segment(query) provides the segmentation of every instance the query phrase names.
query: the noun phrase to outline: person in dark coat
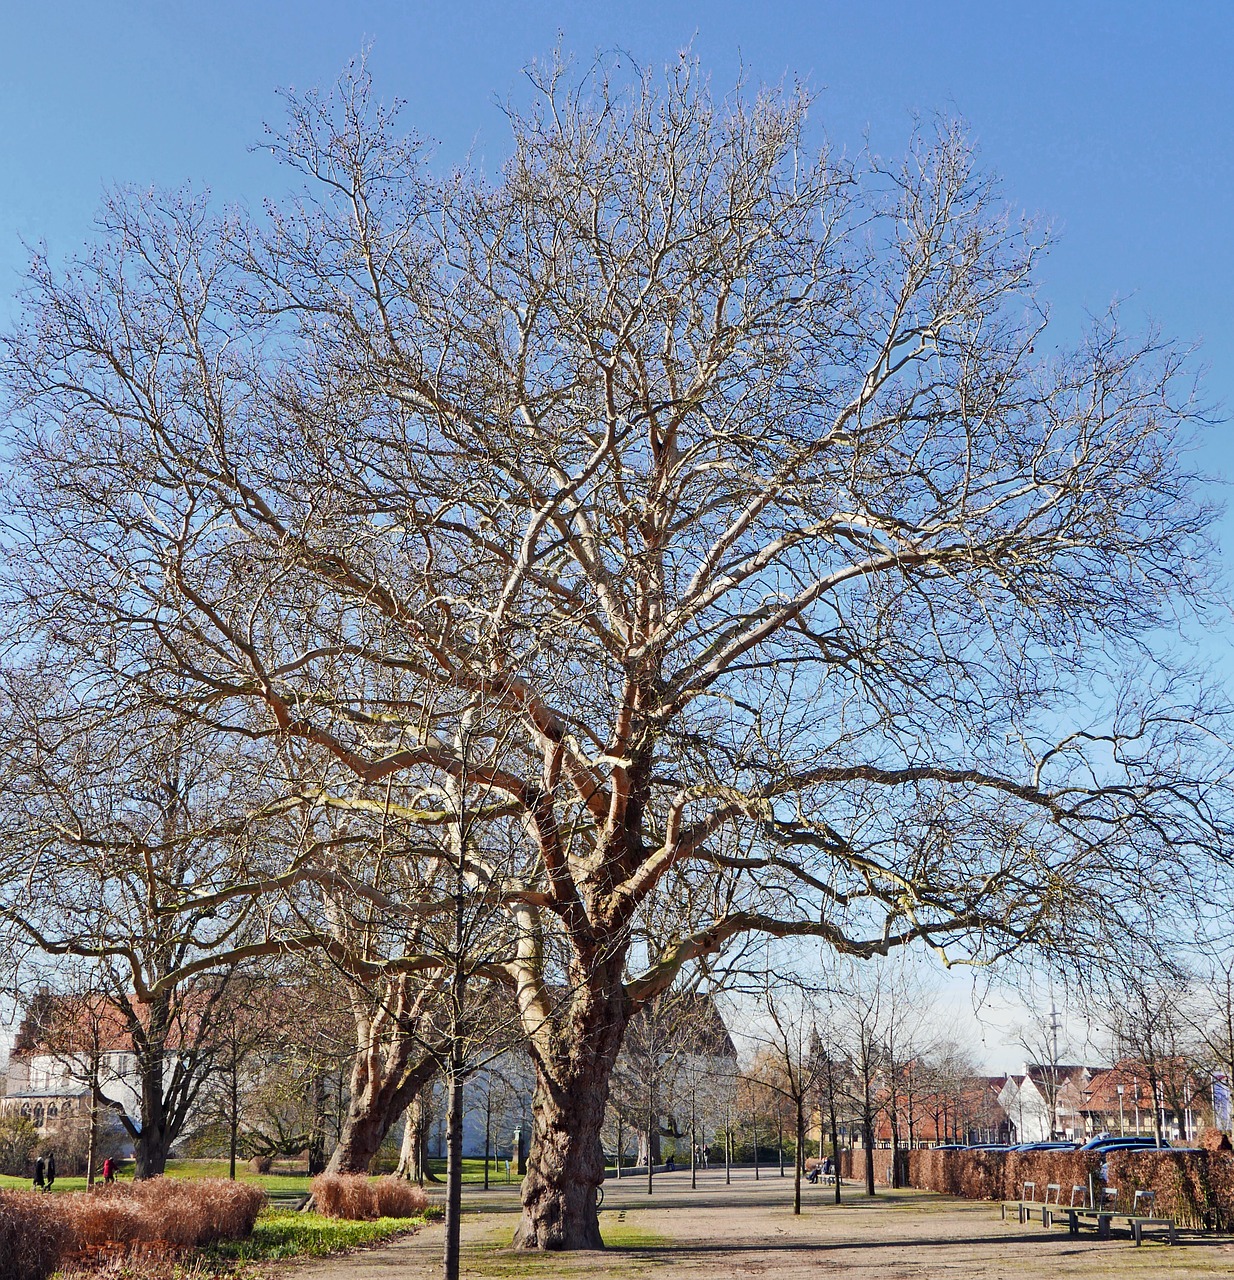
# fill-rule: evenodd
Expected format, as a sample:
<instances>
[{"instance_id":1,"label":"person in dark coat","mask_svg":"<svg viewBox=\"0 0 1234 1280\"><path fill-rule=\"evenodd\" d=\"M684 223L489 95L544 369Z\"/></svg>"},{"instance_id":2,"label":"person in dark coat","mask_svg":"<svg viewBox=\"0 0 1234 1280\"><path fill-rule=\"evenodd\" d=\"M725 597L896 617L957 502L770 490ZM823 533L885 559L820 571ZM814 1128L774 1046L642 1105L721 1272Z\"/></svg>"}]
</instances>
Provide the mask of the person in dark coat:
<instances>
[{"instance_id":1,"label":"person in dark coat","mask_svg":"<svg viewBox=\"0 0 1234 1280\"><path fill-rule=\"evenodd\" d=\"M55 1180L56 1176L56 1165L54 1152L49 1151L46 1158L45 1165L45 1171L46 1189L50 1191Z\"/></svg>"},{"instance_id":2,"label":"person in dark coat","mask_svg":"<svg viewBox=\"0 0 1234 1280\"><path fill-rule=\"evenodd\" d=\"M41 1191L45 1189L44 1183L45 1171L45 1163L43 1157L41 1155L36 1159L34 1167L33 1184L34 1188Z\"/></svg>"}]
</instances>

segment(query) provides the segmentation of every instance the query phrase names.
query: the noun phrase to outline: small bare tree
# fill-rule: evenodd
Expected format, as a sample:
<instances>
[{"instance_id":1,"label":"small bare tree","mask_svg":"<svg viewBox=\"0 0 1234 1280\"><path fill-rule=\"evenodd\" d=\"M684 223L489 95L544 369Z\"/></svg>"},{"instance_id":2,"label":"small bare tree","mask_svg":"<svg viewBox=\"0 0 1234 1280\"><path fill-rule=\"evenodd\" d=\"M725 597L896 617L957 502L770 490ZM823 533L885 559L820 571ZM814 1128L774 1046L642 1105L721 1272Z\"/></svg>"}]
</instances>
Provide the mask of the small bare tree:
<instances>
[{"instance_id":1,"label":"small bare tree","mask_svg":"<svg viewBox=\"0 0 1234 1280\"><path fill-rule=\"evenodd\" d=\"M818 991L777 974L774 982L768 982L762 997L762 1012L766 1014L765 1047L767 1071L762 1078L788 1101L793 1112L795 1145L793 1213L801 1214L801 1183L804 1167L809 1110L826 1070L827 1054L819 1034L825 1021L823 998Z\"/></svg>"}]
</instances>

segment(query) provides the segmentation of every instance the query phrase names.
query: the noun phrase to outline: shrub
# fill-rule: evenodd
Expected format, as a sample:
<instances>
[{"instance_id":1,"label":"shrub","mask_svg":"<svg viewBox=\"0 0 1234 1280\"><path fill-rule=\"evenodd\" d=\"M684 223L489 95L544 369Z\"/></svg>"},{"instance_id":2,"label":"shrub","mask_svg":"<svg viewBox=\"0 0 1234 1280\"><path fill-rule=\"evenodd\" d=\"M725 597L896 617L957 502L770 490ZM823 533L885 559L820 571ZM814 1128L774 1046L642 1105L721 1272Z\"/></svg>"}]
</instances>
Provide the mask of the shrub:
<instances>
[{"instance_id":1,"label":"shrub","mask_svg":"<svg viewBox=\"0 0 1234 1280\"><path fill-rule=\"evenodd\" d=\"M322 1175L313 1179L310 1185L317 1210L326 1216L354 1220L367 1220L382 1217L410 1218L422 1215L427 1205L427 1196L422 1188L403 1179L387 1176L372 1178L365 1175Z\"/></svg>"},{"instance_id":2,"label":"shrub","mask_svg":"<svg viewBox=\"0 0 1234 1280\"><path fill-rule=\"evenodd\" d=\"M39 1142L39 1133L28 1119L11 1112L0 1115L0 1174L15 1176L29 1176L29 1169L35 1149Z\"/></svg>"},{"instance_id":3,"label":"shrub","mask_svg":"<svg viewBox=\"0 0 1234 1280\"><path fill-rule=\"evenodd\" d=\"M267 1198L259 1187L215 1179L195 1181L158 1178L58 1198L72 1234L74 1248L79 1253L116 1246L158 1243L173 1248L195 1247L248 1235Z\"/></svg>"},{"instance_id":4,"label":"shrub","mask_svg":"<svg viewBox=\"0 0 1234 1280\"><path fill-rule=\"evenodd\" d=\"M59 1210L58 1200L32 1192L0 1192L0 1280L44 1280L56 1270L68 1252L71 1237L63 1215Z\"/></svg>"}]
</instances>

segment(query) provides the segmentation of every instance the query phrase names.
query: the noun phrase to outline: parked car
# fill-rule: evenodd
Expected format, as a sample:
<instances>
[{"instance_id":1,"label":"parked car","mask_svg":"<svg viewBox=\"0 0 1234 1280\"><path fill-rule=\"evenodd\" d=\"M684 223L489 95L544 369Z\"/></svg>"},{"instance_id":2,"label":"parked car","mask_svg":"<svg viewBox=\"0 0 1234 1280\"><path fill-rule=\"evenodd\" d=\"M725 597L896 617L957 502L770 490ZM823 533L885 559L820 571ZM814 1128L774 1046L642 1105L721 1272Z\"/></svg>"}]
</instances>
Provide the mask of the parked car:
<instances>
[{"instance_id":1,"label":"parked car","mask_svg":"<svg viewBox=\"0 0 1234 1280\"><path fill-rule=\"evenodd\" d=\"M1121 1150L1154 1150L1159 1148L1155 1138L1132 1135L1127 1136L1113 1137L1098 1136L1090 1140L1078 1149L1084 1151L1107 1152ZM1159 1149L1171 1149L1171 1144L1163 1139Z\"/></svg>"},{"instance_id":2,"label":"parked car","mask_svg":"<svg viewBox=\"0 0 1234 1280\"><path fill-rule=\"evenodd\" d=\"M1044 1151L1057 1150L1077 1150L1077 1144L1070 1141L1057 1140L1024 1143L1012 1148L1018 1152Z\"/></svg>"}]
</instances>

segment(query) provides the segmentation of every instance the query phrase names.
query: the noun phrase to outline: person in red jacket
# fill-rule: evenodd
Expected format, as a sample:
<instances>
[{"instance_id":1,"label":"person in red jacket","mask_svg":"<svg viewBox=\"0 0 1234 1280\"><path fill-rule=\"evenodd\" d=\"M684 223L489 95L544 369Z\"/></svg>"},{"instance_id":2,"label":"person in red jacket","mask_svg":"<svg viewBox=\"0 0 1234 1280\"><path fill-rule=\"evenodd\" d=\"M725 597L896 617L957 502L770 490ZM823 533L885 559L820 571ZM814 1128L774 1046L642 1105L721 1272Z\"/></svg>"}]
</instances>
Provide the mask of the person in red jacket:
<instances>
[{"instance_id":1,"label":"person in red jacket","mask_svg":"<svg viewBox=\"0 0 1234 1280\"><path fill-rule=\"evenodd\" d=\"M109 1185L114 1183L115 1177L115 1171L113 1159L109 1156L103 1160L102 1172L104 1184Z\"/></svg>"}]
</instances>

